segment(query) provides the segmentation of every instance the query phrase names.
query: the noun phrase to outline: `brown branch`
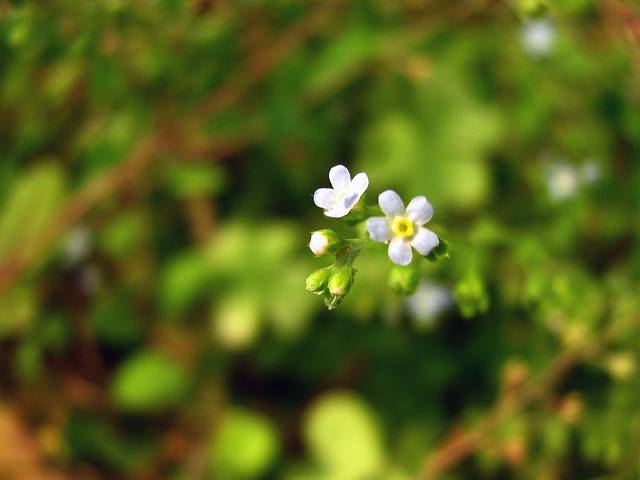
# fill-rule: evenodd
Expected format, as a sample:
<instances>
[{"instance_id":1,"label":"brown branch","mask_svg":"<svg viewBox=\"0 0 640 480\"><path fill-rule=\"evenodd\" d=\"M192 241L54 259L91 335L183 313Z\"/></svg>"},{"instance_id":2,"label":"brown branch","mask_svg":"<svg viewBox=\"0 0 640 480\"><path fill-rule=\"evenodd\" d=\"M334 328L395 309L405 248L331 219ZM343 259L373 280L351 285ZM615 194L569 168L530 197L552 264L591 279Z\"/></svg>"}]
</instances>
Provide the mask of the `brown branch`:
<instances>
[{"instance_id":1,"label":"brown branch","mask_svg":"<svg viewBox=\"0 0 640 480\"><path fill-rule=\"evenodd\" d=\"M504 382L496 402L484 419L470 429L455 427L438 448L432 453L426 456L417 477L418 480L432 480L457 465L476 452L481 446L481 441L492 433L502 420L515 410L523 408L536 402L545 403L552 393L554 388L574 366L580 362L593 357L604 348L612 338L610 334L606 334L601 337L601 344L585 347L581 346L561 353L545 372L539 380L533 378L527 379L526 368L520 367L520 372L507 369Z\"/></svg>"},{"instance_id":2,"label":"brown branch","mask_svg":"<svg viewBox=\"0 0 640 480\"><path fill-rule=\"evenodd\" d=\"M249 88L253 84L264 77L293 50L297 48L312 34L317 31L340 10L338 9L346 0L326 0L303 19L276 37L272 48L263 51L259 51L249 59L244 70L234 75L217 91L197 108L193 114L197 117L208 116L226 109L241 97Z\"/></svg>"},{"instance_id":3,"label":"brown branch","mask_svg":"<svg viewBox=\"0 0 640 480\"><path fill-rule=\"evenodd\" d=\"M599 4L600 14L603 19L604 27L611 38L618 39L625 49L635 71L636 75L640 75L640 13L637 8L631 6L620 0L602 0Z\"/></svg>"}]
</instances>

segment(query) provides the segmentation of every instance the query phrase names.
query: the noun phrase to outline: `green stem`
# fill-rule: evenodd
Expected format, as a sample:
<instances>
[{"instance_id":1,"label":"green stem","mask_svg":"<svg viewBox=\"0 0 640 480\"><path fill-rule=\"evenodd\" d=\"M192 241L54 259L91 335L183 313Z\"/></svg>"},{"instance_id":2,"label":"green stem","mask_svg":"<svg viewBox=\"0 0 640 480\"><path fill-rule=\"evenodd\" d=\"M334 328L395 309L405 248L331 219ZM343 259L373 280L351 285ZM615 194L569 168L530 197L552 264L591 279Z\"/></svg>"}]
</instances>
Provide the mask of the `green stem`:
<instances>
[{"instance_id":1,"label":"green stem","mask_svg":"<svg viewBox=\"0 0 640 480\"><path fill-rule=\"evenodd\" d=\"M347 244L339 250L336 254L336 258L338 265L351 265L366 246L368 242L368 235L363 236L362 238L350 239L347 240Z\"/></svg>"}]
</instances>

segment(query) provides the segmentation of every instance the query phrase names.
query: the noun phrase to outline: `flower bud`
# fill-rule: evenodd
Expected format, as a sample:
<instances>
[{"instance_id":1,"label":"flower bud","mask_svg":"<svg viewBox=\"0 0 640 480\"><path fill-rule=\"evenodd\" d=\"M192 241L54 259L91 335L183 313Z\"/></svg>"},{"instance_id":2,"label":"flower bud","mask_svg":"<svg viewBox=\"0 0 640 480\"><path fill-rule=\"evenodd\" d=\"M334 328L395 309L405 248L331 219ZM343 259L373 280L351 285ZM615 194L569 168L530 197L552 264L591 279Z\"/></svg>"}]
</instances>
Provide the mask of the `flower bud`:
<instances>
[{"instance_id":1,"label":"flower bud","mask_svg":"<svg viewBox=\"0 0 640 480\"><path fill-rule=\"evenodd\" d=\"M320 295L325 291L330 278L333 272L333 267L326 267L313 272L307 277L306 282L306 289L311 292Z\"/></svg>"},{"instance_id":2,"label":"flower bud","mask_svg":"<svg viewBox=\"0 0 640 480\"><path fill-rule=\"evenodd\" d=\"M401 295L409 295L414 293L418 287L419 279L419 271L414 265L404 266L394 265L389 272L388 283L391 289L395 292Z\"/></svg>"},{"instance_id":3,"label":"flower bud","mask_svg":"<svg viewBox=\"0 0 640 480\"><path fill-rule=\"evenodd\" d=\"M344 242L335 232L329 229L323 229L312 233L309 245L312 252L317 256L322 256L330 253L334 253L341 247Z\"/></svg>"},{"instance_id":4,"label":"flower bud","mask_svg":"<svg viewBox=\"0 0 640 480\"><path fill-rule=\"evenodd\" d=\"M333 274L329 280L328 285L329 292L333 295L338 297L342 297L346 295L350 289L353 282L353 269L350 265L341 267Z\"/></svg>"}]
</instances>

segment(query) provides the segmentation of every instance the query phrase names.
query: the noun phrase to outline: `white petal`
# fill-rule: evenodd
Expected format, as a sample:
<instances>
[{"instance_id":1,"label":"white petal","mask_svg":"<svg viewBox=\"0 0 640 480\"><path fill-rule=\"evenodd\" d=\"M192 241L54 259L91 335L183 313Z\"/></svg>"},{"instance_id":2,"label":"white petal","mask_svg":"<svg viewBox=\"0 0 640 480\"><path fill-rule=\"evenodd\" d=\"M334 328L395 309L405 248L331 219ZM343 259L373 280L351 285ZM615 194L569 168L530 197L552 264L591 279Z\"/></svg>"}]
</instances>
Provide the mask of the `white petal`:
<instances>
[{"instance_id":1,"label":"white petal","mask_svg":"<svg viewBox=\"0 0 640 480\"><path fill-rule=\"evenodd\" d=\"M355 193L358 193L360 197L367 189L369 185L369 181L368 176L364 173L357 173L351 181L350 190Z\"/></svg>"},{"instance_id":2,"label":"white petal","mask_svg":"<svg viewBox=\"0 0 640 480\"><path fill-rule=\"evenodd\" d=\"M350 210L342 207L343 206L336 206L334 207L329 209L324 212L325 216L333 218L341 218L347 215L348 214Z\"/></svg>"},{"instance_id":3,"label":"white petal","mask_svg":"<svg viewBox=\"0 0 640 480\"><path fill-rule=\"evenodd\" d=\"M387 190L379 195L379 204L384 213L389 217L405 213L404 205L399 195L395 192L391 190Z\"/></svg>"},{"instance_id":4,"label":"white petal","mask_svg":"<svg viewBox=\"0 0 640 480\"><path fill-rule=\"evenodd\" d=\"M388 250L388 254L391 260L395 263L399 265L405 266L410 264L412 259L412 251L410 245L402 239L398 238L395 238L390 242Z\"/></svg>"},{"instance_id":5,"label":"white petal","mask_svg":"<svg viewBox=\"0 0 640 480\"><path fill-rule=\"evenodd\" d=\"M423 227L420 227L418 233L414 237L411 244L421 255L427 255L439 244L439 240L436 234L429 230Z\"/></svg>"},{"instance_id":6,"label":"white petal","mask_svg":"<svg viewBox=\"0 0 640 480\"><path fill-rule=\"evenodd\" d=\"M326 209L331 207L332 202L335 194L333 189L327 188L322 188L316 190L314 194L314 202L316 206Z\"/></svg>"},{"instance_id":7,"label":"white petal","mask_svg":"<svg viewBox=\"0 0 640 480\"><path fill-rule=\"evenodd\" d=\"M339 190L348 188L351 181L349 170L345 167L341 165L337 165L330 169L329 176L330 182L334 189Z\"/></svg>"},{"instance_id":8,"label":"white petal","mask_svg":"<svg viewBox=\"0 0 640 480\"><path fill-rule=\"evenodd\" d=\"M356 193L351 193L343 197L342 202L342 207L348 211L350 211L357 203L360 198L360 195Z\"/></svg>"},{"instance_id":9,"label":"white petal","mask_svg":"<svg viewBox=\"0 0 640 480\"><path fill-rule=\"evenodd\" d=\"M384 217L373 217L368 219L367 224L367 228L370 236L372 240L379 242L384 242L389 241L391 237L391 233L389 227L388 220Z\"/></svg>"},{"instance_id":10,"label":"white petal","mask_svg":"<svg viewBox=\"0 0 640 480\"><path fill-rule=\"evenodd\" d=\"M425 196L419 196L412 199L407 208L406 212L408 217L420 226L425 224L433 217L434 209Z\"/></svg>"}]
</instances>

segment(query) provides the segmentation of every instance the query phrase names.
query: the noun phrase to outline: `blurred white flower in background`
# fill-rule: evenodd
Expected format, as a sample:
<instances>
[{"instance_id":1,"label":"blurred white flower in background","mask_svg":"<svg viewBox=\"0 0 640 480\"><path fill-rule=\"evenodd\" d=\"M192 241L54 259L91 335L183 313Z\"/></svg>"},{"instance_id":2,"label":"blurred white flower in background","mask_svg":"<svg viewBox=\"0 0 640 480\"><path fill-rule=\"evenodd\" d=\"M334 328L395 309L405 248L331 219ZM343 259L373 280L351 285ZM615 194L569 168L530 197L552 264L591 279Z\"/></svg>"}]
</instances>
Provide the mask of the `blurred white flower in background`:
<instances>
[{"instance_id":1,"label":"blurred white flower in background","mask_svg":"<svg viewBox=\"0 0 640 480\"><path fill-rule=\"evenodd\" d=\"M555 28L552 22L548 19L538 19L527 21L522 28L521 39L524 50L532 56L544 56L550 53L553 47L555 40Z\"/></svg>"},{"instance_id":2,"label":"blurred white flower in background","mask_svg":"<svg viewBox=\"0 0 640 480\"><path fill-rule=\"evenodd\" d=\"M551 197L557 200L561 200L569 198L576 194L580 181L579 174L576 168L571 164L563 162L553 164L549 167L547 175L547 186Z\"/></svg>"},{"instance_id":3,"label":"blurred white flower in background","mask_svg":"<svg viewBox=\"0 0 640 480\"><path fill-rule=\"evenodd\" d=\"M93 242L93 237L91 229L85 225L76 225L68 232L63 245L63 260L66 265L70 266L78 264L88 256L91 250Z\"/></svg>"},{"instance_id":4,"label":"blurred white flower in background","mask_svg":"<svg viewBox=\"0 0 640 480\"><path fill-rule=\"evenodd\" d=\"M583 164L582 169L582 176L585 182L589 184L593 184L598 182L602 175L601 169L599 164L593 159L589 159Z\"/></svg>"},{"instance_id":5,"label":"blurred white flower in background","mask_svg":"<svg viewBox=\"0 0 640 480\"><path fill-rule=\"evenodd\" d=\"M452 307L454 303L452 293L450 289L427 281L422 281L415 293L405 299L407 312L414 320L418 326L427 327L433 325L434 321L443 313Z\"/></svg>"},{"instance_id":6,"label":"blurred white flower in background","mask_svg":"<svg viewBox=\"0 0 640 480\"><path fill-rule=\"evenodd\" d=\"M553 199L558 201L567 199L576 195L580 190L589 185L593 185L600 180L602 175L600 165L594 160L586 160L582 165L578 166L572 164L566 161L561 161L548 165L546 173L546 181L548 190L550 195Z\"/></svg>"},{"instance_id":7,"label":"blurred white flower in background","mask_svg":"<svg viewBox=\"0 0 640 480\"><path fill-rule=\"evenodd\" d=\"M316 190L314 194L314 203L319 207L324 209L326 217L339 218L346 216L357 203L368 187L369 183L368 176L364 173L358 173L352 180L348 169L340 164L331 168L329 175L330 182L333 188L321 188Z\"/></svg>"}]
</instances>

